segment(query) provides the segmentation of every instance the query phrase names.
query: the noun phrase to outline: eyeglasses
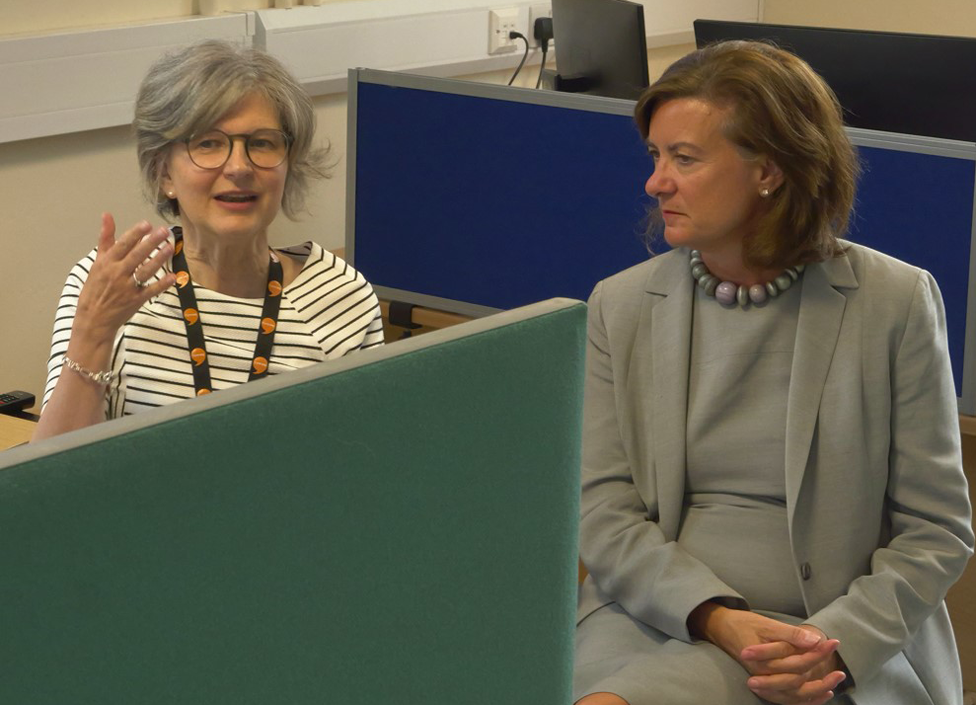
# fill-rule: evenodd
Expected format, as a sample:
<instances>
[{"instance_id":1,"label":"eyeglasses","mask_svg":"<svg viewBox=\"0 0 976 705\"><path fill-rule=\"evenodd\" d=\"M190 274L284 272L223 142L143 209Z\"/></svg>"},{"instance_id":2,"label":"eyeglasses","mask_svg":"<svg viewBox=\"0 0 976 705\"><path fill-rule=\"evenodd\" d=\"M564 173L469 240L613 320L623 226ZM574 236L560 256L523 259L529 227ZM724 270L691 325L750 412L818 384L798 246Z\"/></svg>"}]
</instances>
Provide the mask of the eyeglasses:
<instances>
[{"instance_id":1,"label":"eyeglasses","mask_svg":"<svg viewBox=\"0 0 976 705\"><path fill-rule=\"evenodd\" d=\"M200 135L184 139L188 154L192 162L197 166L204 169L216 169L222 167L231 156L234 139L243 139L246 156L255 167L271 169L280 165L288 158L291 139L285 132L273 129L262 129L249 134L238 134L230 135L220 130L214 129Z\"/></svg>"}]
</instances>

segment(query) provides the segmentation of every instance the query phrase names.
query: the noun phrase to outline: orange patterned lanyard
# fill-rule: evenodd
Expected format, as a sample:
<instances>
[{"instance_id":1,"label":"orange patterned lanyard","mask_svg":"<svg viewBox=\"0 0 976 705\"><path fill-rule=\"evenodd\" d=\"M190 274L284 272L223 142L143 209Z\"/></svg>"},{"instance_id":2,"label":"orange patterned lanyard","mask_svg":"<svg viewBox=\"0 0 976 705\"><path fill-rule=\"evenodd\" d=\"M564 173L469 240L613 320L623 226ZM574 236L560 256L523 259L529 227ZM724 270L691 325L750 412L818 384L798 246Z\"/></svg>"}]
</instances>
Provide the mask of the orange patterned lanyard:
<instances>
[{"instance_id":1,"label":"orange patterned lanyard","mask_svg":"<svg viewBox=\"0 0 976 705\"><path fill-rule=\"evenodd\" d=\"M177 278L177 288L187 335L189 355L191 361L195 387L197 396L211 393L212 385L208 358L199 310L184 253L181 227L173 227L175 239L172 266ZM283 279L281 262L272 251L270 257L268 278L260 324L248 381L262 378L268 375L269 360L279 315Z\"/></svg>"}]
</instances>

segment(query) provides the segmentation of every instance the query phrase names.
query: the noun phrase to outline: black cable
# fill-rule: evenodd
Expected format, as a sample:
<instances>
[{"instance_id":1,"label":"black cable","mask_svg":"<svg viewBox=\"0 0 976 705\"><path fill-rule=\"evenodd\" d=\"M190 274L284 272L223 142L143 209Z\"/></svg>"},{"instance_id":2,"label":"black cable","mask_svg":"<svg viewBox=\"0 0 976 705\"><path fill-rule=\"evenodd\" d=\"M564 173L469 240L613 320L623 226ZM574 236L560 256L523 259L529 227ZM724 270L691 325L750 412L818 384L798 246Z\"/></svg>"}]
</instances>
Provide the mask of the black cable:
<instances>
[{"instance_id":1,"label":"black cable","mask_svg":"<svg viewBox=\"0 0 976 705\"><path fill-rule=\"evenodd\" d=\"M547 43L543 45L542 55L542 59L538 76L535 88L538 89L540 88L545 69L547 57L548 49Z\"/></svg>"},{"instance_id":2,"label":"black cable","mask_svg":"<svg viewBox=\"0 0 976 705\"><path fill-rule=\"evenodd\" d=\"M521 60L512 77L507 85L511 86L517 76L523 67L527 58L529 50L529 44L527 38L522 34L512 30L509 34L509 39L514 39L521 38L525 43L525 51Z\"/></svg>"}]
</instances>

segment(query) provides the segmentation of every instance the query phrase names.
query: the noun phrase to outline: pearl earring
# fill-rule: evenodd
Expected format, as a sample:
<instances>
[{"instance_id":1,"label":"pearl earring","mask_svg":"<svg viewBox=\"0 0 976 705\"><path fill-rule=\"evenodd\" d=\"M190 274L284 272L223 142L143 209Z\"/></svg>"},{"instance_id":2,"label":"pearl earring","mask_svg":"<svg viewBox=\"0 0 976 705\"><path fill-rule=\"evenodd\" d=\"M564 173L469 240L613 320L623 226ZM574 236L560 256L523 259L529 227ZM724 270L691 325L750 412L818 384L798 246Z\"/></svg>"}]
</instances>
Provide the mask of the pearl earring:
<instances>
[{"instance_id":1,"label":"pearl earring","mask_svg":"<svg viewBox=\"0 0 976 705\"><path fill-rule=\"evenodd\" d=\"M766 198L770 195L770 191L769 189L764 187L760 190L759 194L762 198Z\"/></svg>"},{"instance_id":2,"label":"pearl earring","mask_svg":"<svg viewBox=\"0 0 976 705\"><path fill-rule=\"evenodd\" d=\"M167 192L168 199L175 199L175 192L171 191Z\"/></svg>"}]
</instances>

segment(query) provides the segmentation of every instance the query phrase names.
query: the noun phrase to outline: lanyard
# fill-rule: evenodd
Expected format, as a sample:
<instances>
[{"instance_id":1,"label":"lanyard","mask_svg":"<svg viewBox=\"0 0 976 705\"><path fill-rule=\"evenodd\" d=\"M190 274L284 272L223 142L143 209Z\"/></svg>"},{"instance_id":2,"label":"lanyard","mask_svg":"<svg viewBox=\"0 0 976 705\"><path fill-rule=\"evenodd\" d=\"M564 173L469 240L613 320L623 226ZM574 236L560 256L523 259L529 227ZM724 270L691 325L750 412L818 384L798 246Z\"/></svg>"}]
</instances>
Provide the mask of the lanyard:
<instances>
[{"instance_id":1,"label":"lanyard","mask_svg":"<svg viewBox=\"0 0 976 705\"><path fill-rule=\"evenodd\" d=\"M182 228L173 227L175 239L172 266L177 278L177 288L187 335L189 356L191 361L195 387L197 396L211 393L212 387L209 363L200 315L183 248ZM283 279L281 262L272 251L270 258L267 284L260 323L248 381L267 377L269 362L279 315Z\"/></svg>"}]
</instances>

